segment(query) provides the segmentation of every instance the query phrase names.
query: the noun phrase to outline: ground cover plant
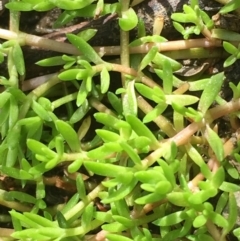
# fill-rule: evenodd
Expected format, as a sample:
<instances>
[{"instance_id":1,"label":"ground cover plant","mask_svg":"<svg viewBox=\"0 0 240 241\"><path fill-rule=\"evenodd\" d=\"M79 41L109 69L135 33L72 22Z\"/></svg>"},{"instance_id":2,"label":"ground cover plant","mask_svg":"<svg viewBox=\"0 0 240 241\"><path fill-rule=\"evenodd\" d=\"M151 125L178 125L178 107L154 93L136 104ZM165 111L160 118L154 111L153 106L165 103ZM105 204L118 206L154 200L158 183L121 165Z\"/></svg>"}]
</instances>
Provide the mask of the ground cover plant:
<instances>
[{"instance_id":1,"label":"ground cover plant","mask_svg":"<svg viewBox=\"0 0 240 241\"><path fill-rule=\"evenodd\" d=\"M0 240L53 241L75 241L79 240L98 241L156 241L199 240L214 241L240 240L240 227L238 223L238 206L236 194L240 191L239 182L239 137L240 85L238 75L240 52L240 33L218 24L219 19L231 16L238 20L240 5L238 0L212 2L218 7L211 12L202 7L202 0L178 1L182 9L171 13L171 25L178 39L168 41L173 35L163 36L167 16L158 13L153 18L151 33L146 27L146 22L136 14L136 7L160 3L160 1L137 1L121 0L117 1L89 0L13 0L1 1L0 20L9 13L9 24L0 28L0 59L1 63L0 82L1 86L0 101ZM64 29L65 43L47 36L37 36L22 30L23 26L21 20L24 15L49 12L55 9L62 10L54 23L55 29ZM101 29L89 27L76 31L65 31L76 18L87 21L115 18L120 46L93 46L93 41ZM39 73L34 72L32 63L35 56L46 50L52 50L50 57L41 58L35 65L43 67ZM26 60L27 46L32 50L31 62Z\"/></svg>"}]
</instances>

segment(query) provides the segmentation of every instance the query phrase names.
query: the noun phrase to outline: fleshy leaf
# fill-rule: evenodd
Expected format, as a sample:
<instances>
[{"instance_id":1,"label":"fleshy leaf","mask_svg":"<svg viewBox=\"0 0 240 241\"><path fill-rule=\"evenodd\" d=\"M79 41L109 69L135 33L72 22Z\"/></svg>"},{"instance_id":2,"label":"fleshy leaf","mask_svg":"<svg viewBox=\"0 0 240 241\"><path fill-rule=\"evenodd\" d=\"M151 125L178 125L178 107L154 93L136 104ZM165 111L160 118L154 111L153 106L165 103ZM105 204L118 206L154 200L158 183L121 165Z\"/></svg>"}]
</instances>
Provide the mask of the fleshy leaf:
<instances>
[{"instance_id":1,"label":"fleshy leaf","mask_svg":"<svg viewBox=\"0 0 240 241\"><path fill-rule=\"evenodd\" d=\"M199 102L198 109L201 110L201 111L204 115L208 109L212 104L217 96L222 86L224 79L224 73L222 72L212 76L209 80L209 81L206 85L204 91L203 91Z\"/></svg>"},{"instance_id":2,"label":"fleshy leaf","mask_svg":"<svg viewBox=\"0 0 240 241\"><path fill-rule=\"evenodd\" d=\"M75 151L77 152L81 150L80 142L78 138L77 134L71 126L66 122L61 120L56 120L58 121L55 121L56 128L66 141L71 149L73 150L71 151Z\"/></svg>"},{"instance_id":3,"label":"fleshy leaf","mask_svg":"<svg viewBox=\"0 0 240 241\"><path fill-rule=\"evenodd\" d=\"M76 35L72 34L67 34L67 37L70 42L76 47L77 47L80 52L90 61L96 64L99 64L104 62L91 46L92 45L90 45L80 37Z\"/></svg>"},{"instance_id":4,"label":"fleshy leaf","mask_svg":"<svg viewBox=\"0 0 240 241\"><path fill-rule=\"evenodd\" d=\"M131 30L132 29L137 26L138 20L138 18L135 12L132 8L129 8L129 9L123 12L122 11L122 15L120 19L119 20L119 26L120 26L122 30L127 31Z\"/></svg>"}]
</instances>

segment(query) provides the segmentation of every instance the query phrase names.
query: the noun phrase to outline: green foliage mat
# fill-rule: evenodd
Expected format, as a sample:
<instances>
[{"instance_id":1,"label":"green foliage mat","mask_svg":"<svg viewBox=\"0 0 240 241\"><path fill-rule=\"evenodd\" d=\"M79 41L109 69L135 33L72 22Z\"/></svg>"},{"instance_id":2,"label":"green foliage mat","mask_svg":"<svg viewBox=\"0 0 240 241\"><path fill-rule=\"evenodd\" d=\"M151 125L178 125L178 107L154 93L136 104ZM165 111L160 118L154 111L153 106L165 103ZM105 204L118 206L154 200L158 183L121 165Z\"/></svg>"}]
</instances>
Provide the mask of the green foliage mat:
<instances>
[{"instance_id":1,"label":"green foliage mat","mask_svg":"<svg viewBox=\"0 0 240 241\"><path fill-rule=\"evenodd\" d=\"M180 12L171 13L171 24L182 37L171 42L161 35L165 16L154 16L152 34L145 31L145 22L136 13L134 5L153 7L161 1L136 1L122 0L106 3L102 0L13 0L6 3L5 13L9 10L9 29L0 28L0 63L8 69L1 68L0 79L1 88L0 97L0 240L45 241L94 241L186 241L215 241L240 240L240 228L236 223L239 215L236 194L240 192L239 181L239 137L240 86L239 82L240 34L218 25L216 18L230 14L239 18L240 5L239 0L223 1L219 8L211 10L219 15L211 16L209 10L203 11L197 0L184 4ZM52 27L64 30L66 42L21 32L21 12L49 12L56 8L62 10ZM89 27L77 33L65 27L77 18L85 19L110 18L118 22L120 46L105 46L93 47L90 43L98 30ZM59 53L34 63L44 68L47 72L35 73L32 79L25 78L31 70L32 63L25 62L23 46L30 46L36 56L44 49ZM137 36L133 41L129 41L129 31L135 29ZM59 71L47 75L54 65Z\"/></svg>"}]
</instances>

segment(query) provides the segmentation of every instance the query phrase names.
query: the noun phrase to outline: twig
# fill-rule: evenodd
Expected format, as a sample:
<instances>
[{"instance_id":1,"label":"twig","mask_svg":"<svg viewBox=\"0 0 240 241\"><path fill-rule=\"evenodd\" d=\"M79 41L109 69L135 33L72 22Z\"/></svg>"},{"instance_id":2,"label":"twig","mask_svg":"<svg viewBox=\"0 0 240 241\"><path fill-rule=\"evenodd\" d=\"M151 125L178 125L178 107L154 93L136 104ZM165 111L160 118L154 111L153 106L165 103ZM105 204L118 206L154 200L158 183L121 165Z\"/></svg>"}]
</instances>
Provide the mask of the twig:
<instances>
[{"instance_id":1,"label":"twig","mask_svg":"<svg viewBox=\"0 0 240 241\"><path fill-rule=\"evenodd\" d=\"M50 39L33 35L28 34L21 32L18 34L8 30L0 29L0 38L8 40L14 39L19 41L21 45L26 45L43 49L50 50L57 52L75 55L80 55L79 50L74 46L68 43L60 42ZM179 40L171 41L160 43L150 43L141 45L141 46L129 48L129 54L140 53L146 53L154 46L158 47L159 51L163 52L168 51L175 51L193 48L203 48L222 47L222 40L212 40L210 41L205 38L201 38L199 39ZM103 46L101 47L94 47L95 51L101 55L119 55L121 51L120 46Z\"/></svg>"}]
</instances>

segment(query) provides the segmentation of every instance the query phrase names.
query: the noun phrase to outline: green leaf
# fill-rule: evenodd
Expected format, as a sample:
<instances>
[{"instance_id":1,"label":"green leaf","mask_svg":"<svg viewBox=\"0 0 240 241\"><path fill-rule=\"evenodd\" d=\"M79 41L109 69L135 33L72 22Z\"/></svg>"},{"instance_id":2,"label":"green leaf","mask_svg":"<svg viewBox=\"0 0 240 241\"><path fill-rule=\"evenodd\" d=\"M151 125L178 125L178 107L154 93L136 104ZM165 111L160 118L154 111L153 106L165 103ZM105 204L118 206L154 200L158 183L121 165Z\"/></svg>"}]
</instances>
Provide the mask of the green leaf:
<instances>
[{"instance_id":1,"label":"green leaf","mask_svg":"<svg viewBox=\"0 0 240 241\"><path fill-rule=\"evenodd\" d=\"M212 32L211 37L214 38L215 38L228 41L240 41L240 34L237 32L224 29L217 28L213 28L215 29L212 29L211 34Z\"/></svg>"},{"instance_id":2,"label":"green leaf","mask_svg":"<svg viewBox=\"0 0 240 241\"><path fill-rule=\"evenodd\" d=\"M136 204L143 205L156 202L161 200L165 198L165 195L159 195L159 193L151 193L149 194L144 196L140 196L142 197L136 199L135 202Z\"/></svg>"},{"instance_id":3,"label":"green leaf","mask_svg":"<svg viewBox=\"0 0 240 241\"><path fill-rule=\"evenodd\" d=\"M70 42L76 47L77 47L81 54L87 58L90 61L96 64L99 64L104 63L104 62L90 45L80 37L76 36L78 35L71 34L67 34L67 37ZM83 0L85 1L87 0Z\"/></svg>"},{"instance_id":4,"label":"green leaf","mask_svg":"<svg viewBox=\"0 0 240 241\"><path fill-rule=\"evenodd\" d=\"M172 184L168 181L163 181L158 183L157 183L155 187L155 192L161 195L164 195L172 191L173 187L172 189Z\"/></svg>"},{"instance_id":5,"label":"green leaf","mask_svg":"<svg viewBox=\"0 0 240 241\"><path fill-rule=\"evenodd\" d=\"M184 207L185 207L189 206L188 199L190 197L191 193L189 192L170 192L172 193L168 193L167 196L168 201L177 206Z\"/></svg>"},{"instance_id":6,"label":"green leaf","mask_svg":"<svg viewBox=\"0 0 240 241\"><path fill-rule=\"evenodd\" d=\"M219 188L221 190L227 192L235 192L240 191L240 186L233 183L227 182L224 181Z\"/></svg>"},{"instance_id":7,"label":"green leaf","mask_svg":"<svg viewBox=\"0 0 240 241\"><path fill-rule=\"evenodd\" d=\"M223 143L221 139L216 132L212 130L209 126L210 125L206 125L206 131L205 136L209 144L217 158L217 159L219 162L223 161L224 157L224 152Z\"/></svg>"},{"instance_id":8,"label":"green leaf","mask_svg":"<svg viewBox=\"0 0 240 241\"><path fill-rule=\"evenodd\" d=\"M59 156L62 156L64 152L64 147L63 138L60 136L56 136L55 139L55 145L56 151Z\"/></svg>"},{"instance_id":9,"label":"green leaf","mask_svg":"<svg viewBox=\"0 0 240 241\"><path fill-rule=\"evenodd\" d=\"M221 167L223 166L219 167L217 171L213 174L213 177L211 181L213 185L215 188L219 188L225 179L225 172L223 167Z\"/></svg>"},{"instance_id":10,"label":"green leaf","mask_svg":"<svg viewBox=\"0 0 240 241\"><path fill-rule=\"evenodd\" d=\"M139 171L135 173L135 177L141 182L143 183L156 184L157 182L166 181L167 181L167 179L163 173L162 170L154 170L153 169L149 170Z\"/></svg>"},{"instance_id":11,"label":"green leaf","mask_svg":"<svg viewBox=\"0 0 240 241\"><path fill-rule=\"evenodd\" d=\"M107 92L109 88L110 84L110 76L108 71L106 67L104 67L101 72L100 74L101 86L101 93L103 94Z\"/></svg>"},{"instance_id":12,"label":"green leaf","mask_svg":"<svg viewBox=\"0 0 240 241\"><path fill-rule=\"evenodd\" d=\"M119 143L113 142L108 142L110 143L105 143L104 145L97 148L89 151L87 154L88 157L94 159L102 159L106 158L114 152L118 152L122 151L122 149Z\"/></svg>"},{"instance_id":13,"label":"green leaf","mask_svg":"<svg viewBox=\"0 0 240 241\"><path fill-rule=\"evenodd\" d=\"M223 42L223 46L226 51L232 55L234 55L238 52L238 48L237 48L232 44L228 42L224 41Z\"/></svg>"},{"instance_id":14,"label":"green leaf","mask_svg":"<svg viewBox=\"0 0 240 241\"><path fill-rule=\"evenodd\" d=\"M209 81L206 85L204 90L203 90L199 103L198 108L204 115L208 109L212 104L217 96L222 86L224 79L224 73L222 72L212 76L209 80Z\"/></svg>"},{"instance_id":15,"label":"green leaf","mask_svg":"<svg viewBox=\"0 0 240 241\"><path fill-rule=\"evenodd\" d=\"M48 111L43 108L40 104L33 100L32 103L31 107L36 114L43 120L47 121L48 122L52 121L52 120L51 116L50 116Z\"/></svg>"},{"instance_id":16,"label":"green leaf","mask_svg":"<svg viewBox=\"0 0 240 241\"><path fill-rule=\"evenodd\" d=\"M83 202L86 198L86 191L84 182L81 174L78 174L76 180L76 185L79 196L79 198L83 200Z\"/></svg>"},{"instance_id":17,"label":"green leaf","mask_svg":"<svg viewBox=\"0 0 240 241\"><path fill-rule=\"evenodd\" d=\"M79 152L81 149L80 142L78 138L78 136L74 129L66 122L61 120L56 120L55 123L56 127L59 132L63 137L66 141L73 152L74 151Z\"/></svg>"},{"instance_id":18,"label":"green leaf","mask_svg":"<svg viewBox=\"0 0 240 241\"><path fill-rule=\"evenodd\" d=\"M95 162L86 161L85 163L84 161L84 166L90 171L91 171L96 174L99 175L110 177L116 177L121 173L127 172L130 171L131 173L132 169L132 168L125 167L112 164L105 163L101 163Z\"/></svg>"},{"instance_id":19,"label":"green leaf","mask_svg":"<svg viewBox=\"0 0 240 241\"><path fill-rule=\"evenodd\" d=\"M208 190L200 191L196 193L194 193L189 197L188 201L193 204L196 205L200 204L208 200L208 199L217 195L217 189L213 188L209 188Z\"/></svg>"},{"instance_id":20,"label":"green leaf","mask_svg":"<svg viewBox=\"0 0 240 241\"><path fill-rule=\"evenodd\" d=\"M159 147L159 145L158 141L151 131L147 128L147 126L142 123L136 116L132 115L128 115L126 118L127 122L131 125L132 129L136 132L136 134L140 136L144 136L150 139L151 141L151 146Z\"/></svg>"},{"instance_id":21,"label":"green leaf","mask_svg":"<svg viewBox=\"0 0 240 241\"><path fill-rule=\"evenodd\" d=\"M108 188L112 188L118 185L119 183L119 182L118 178L113 178L115 179L111 179L107 181L102 181L102 185Z\"/></svg>"},{"instance_id":22,"label":"green leaf","mask_svg":"<svg viewBox=\"0 0 240 241\"><path fill-rule=\"evenodd\" d=\"M120 187L120 188L113 192L109 192L109 196L103 199L102 198L102 203L110 203L118 201L125 198L134 188L136 186L137 182L135 179L133 179L129 182L131 183L123 184Z\"/></svg>"},{"instance_id":23,"label":"green leaf","mask_svg":"<svg viewBox=\"0 0 240 241\"><path fill-rule=\"evenodd\" d=\"M66 230L57 227L51 228L53 227L44 227L40 229L38 229L38 233L47 237L54 240L55 238L55 240L60 237L64 237L65 231Z\"/></svg>"},{"instance_id":24,"label":"green leaf","mask_svg":"<svg viewBox=\"0 0 240 241\"><path fill-rule=\"evenodd\" d=\"M224 15L225 14L233 11L239 8L240 8L240 2L236 0L233 0L228 2L221 8L219 13Z\"/></svg>"},{"instance_id":25,"label":"green leaf","mask_svg":"<svg viewBox=\"0 0 240 241\"><path fill-rule=\"evenodd\" d=\"M65 63L65 62L62 58L62 56L56 56L48 58L47 58L39 61L34 64L36 64L40 66L48 67L51 66L55 66L64 65Z\"/></svg>"},{"instance_id":26,"label":"green leaf","mask_svg":"<svg viewBox=\"0 0 240 241\"><path fill-rule=\"evenodd\" d=\"M80 197L79 193L75 193L70 199L67 203L67 205L66 203L61 211L63 215L64 214L70 211L79 201Z\"/></svg>"},{"instance_id":27,"label":"green leaf","mask_svg":"<svg viewBox=\"0 0 240 241\"><path fill-rule=\"evenodd\" d=\"M86 80L82 81L85 83L85 87L87 92L91 92L92 88L92 76L88 76ZM78 75L77 78L78 80Z\"/></svg>"},{"instance_id":28,"label":"green leaf","mask_svg":"<svg viewBox=\"0 0 240 241\"><path fill-rule=\"evenodd\" d=\"M17 43L13 46L13 50L12 54L13 60L17 70L18 74L22 76L25 75L25 66L23 53L21 48L19 44Z\"/></svg>"},{"instance_id":29,"label":"green leaf","mask_svg":"<svg viewBox=\"0 0 240 241\"><path fill-rule=\"evenodd\" d=\"M203 226L207 222L207 218L203 215L200 215L196 217L193 222L193 227L198 228Z\"/></svg>"},{"instance_id":30,"label":"green leaf","mask_svg":"<svg viewBox=\"0 0 240 241\"><path fill-rule=\"evenodd\" d=\"M229 215L227 219L228 223L228 226L225 230L224 228L224 233L228 233L233 229L236 224L238 217L238 207L236 198L234 194L234 193L230 192L232 193L229 193L229 203L228 201L229 209Z\"/></svg>"},{"instance_id":31,"label":"green leaf","mask_svg":"<svg viewBox=\"0 0 240 241\"><path fill-rule=\"evenodd\" d=\"M6 199L11 200L17 200L21 202L23 202L35 204L36 202L36 198L26 193L17 191L11 191L6 194Z\"/></svg>"},{"instance_id":32,"label":"green leaf","mask_svg":"<svg viewBox=\"0 0 240 241\"><path fill-rule=\"evenodd\" d=\"M225 61L223 65L224 68L226 68L230 66L236 62L237 58L235 55L230 55Z\"/></svg>"},{"instance_id":33,"label":"green leaf","mask_svg":"<svg viewBox=\"0 0 240 241\"><path fill-rule=\"evenodd\" d=\"M66 70L59 74L58 77L60 79L66 81L72 80L76 79L77 74L81 71L85 71L81 69L68 69L70 70Z\"/></svg>"},{"instance_id":34,"label":"green leaf","mask_svg":"<svg viewBox=\"0 0 240 241\"><path fill-rule=\"evenodd\" d=\"M70 173L74 173L78 171L82 165L83 164L83 160L84 159L81 158L77 159L71 163L68 167L68 172Z\"/></svg>"},{"instance_id":35,"label":"green leaf","mask_svg":"<svg viewBox=\"0 0 240 241\"><path fill-rule=\"evenodd\" d=\"M133 240L127 237L125 237L121 235L115 234L107 233L106 238L111 241L133 241Z\"/></svg>"},{"instance_id":36,"label":"green leaf","mask_svg":"<svg viewBox=\"0 0 240 241\"><path fill-rule=\"evenodd\" d=\"M149 36L144 36L131 42L129 45L129 47L134 47L139 46L146 43L157 43L166 42L167 40L167 39L161 36L157 35L153 35Z\"/></svg>"},{"instance_id":37,"label":"green leaf","mask_svg":"<svg viewBox=\"0 0 240 241\"><path fill-rule=\"evenodd\" d=\"M227 172L232 178L237 179L239 178L239 173L236 167L235 167L231 164L227 162L227 163L224 164L224 167Z\"/></svg>"},{"instance_id":38,"label":"green leaf","mask_svg":"<svg viewBox=\"0 0 240 241\"><path fill-rule=\"evenodd\" d=\"M8 134L6 138L8 146L8 149L13 149L18 147L19 145L20 137L21 133L21 129L19 125L15 125L12 129L8 130Z\"/></svg>"},{"instance_id":39,"label":"green leaf","mask_svg":"<svg viewBox=\"0 0 240 241\"><path fill-rule=\"evenodd\" d=\"M45 198L46 193L45 190L45 185L43 181L43 179L39 179L37 182L36 189L36 197L37 199L41 199ZM30 168L29 169L30 171Z\"/></svg>"},{"instance_id":40,"label":"green leaf","mask_svg":"<svg viewBox=\"0 0 240 241\"><path fill-rule=\"evenodd\" d=\"M141 159L133 148L127 143L123 141L121 141L120 144L123 149L128 155L130 158L135 164L136 165L141 165Z\"/></svg>"},{"instance_id":41,"label":"green leaf","mask_svg":"<svg viewBox=\"0 0 240 241\"><path fill-rule=\"evenodd\" d=\"M136 95L134 85L135 81L129 81L127 85L126 92L123 96L123 103L122 101L123 108L123 112L125 116L129 115L133 115L137 116L137 114L138 108Z\"/></svg>"},{"instance_id":42,"label":"green leaf","mask_svg":"<svg viewBox=\"0 0 240 241\"><path fill-rule=\"evenodd\" d=\"M183 95L179 95L175 94L177 95L165 95L166 101L166 103L170 105L175 102L176 103L182 106L190 105L195 103L198 102L199 98L195 96L185 94Z\"/></svg>"},{"instance_id":43,"label":"green leaf","mask_svg":"<svg viewBox=\"0 0 240 241\"><path fill-rule=\"evenodd\" d=\"M11 216L13 228L14 228L15 232L17 231L21 231L22 230L22 226L20 220L13 216Z\"/></svg>"},{"instance_id":44,"label":"green leaf","mask_svg":"<svg viewBox=\"0 0 240 241\"><path fill-rule=\"evenodd\" d=\"M139 136L129 141L129 144L133 147L137 149L140 149L141 150L148 146L149 146L149 145L151 141L150 142L149 138L143 136Z\"/></svg>"},{"instance_id":45,"label":"green leaf","mask_svg":"<svg viewBox=\"0 0 240 241\"><path fill-rule=\"evenodd\" d=\"M140 83L135 83L135 86L138 92L145 97L151 100L153 100L153 97L154 93L153 89L149 87L144 84Z\"/></svg>"},{"instance_id":46,"label":"green leaf","mask_svg":"<svg viewBox=\"0 0 240 241\"><path fill-rule=\"evenodd\" d=\"M163 74L162 78L163 82L163 89L165 94L170 94L172 93L173 81L173 76L172 69L171 65L169 61L165 59L163 62Z\"/></svg>"},{"instance_id":47,"label":"green leaf","mask_svg":"<svg viewBox=\"0 0 240 241\"><path fill-rule=\"evenodd\" d=\"M77 36L81 37L83 40L88 41L96 35L97 31L97 29L88 29L84 30L77 34Z\"/></svg>"},{"instance_id":48,"label":"green leaf","mask_svg":"<svg viewBox=\"0 0 240 241\"><path fill-rule=\"evenodd\" d=\"M91 223L94 213L94 209L93 202L90 202L85 208L81 217L81 223L83 228L87 230L91 229Z\"/></svg>"},{"instance_id":49,"label":"green leaf","mask_svg":"<svg viewBox=\"0 0 240 241\"><path fill-rule=\"evenodd\" d=\"M160 226L169 226L177 224L184 220L183 215L181 215L185 212L181 211L179 211L168 215L153 222L155 225Z\"/></svg>"},{"instance_id":50,"label":"green leaf","mask_svg":"<svg viewBox=\"0 0 240 241\"><path fill-rule=\"evenodd\" d=\"M18 154L18 147L14 147L12 148L8 148L7 156L6 161L6 166L9 167L13 167L15 164L17 160Z\"/></svg>"},{"instance_id":51,"label":"green leaf","mask_svg":"<svg viewBox=\"0 0 240 241\"><path fill-rule=\"evenodd\" d=\"M196 14L190 14L178 13L174 13L171 15L171 19L178 22L185 23L195 23L197 22L197 18Z\"/></svg>"},{"instance_id":52,"label":"green leaf","mask_svg":"<svg viewBox=\"0 0 240 241\"><path fill-rule=\"evenodd\" d=\"M111 114L104 113L98 112L100 113L95 113L94 116L97 121L97 122L102 123L102 124L108 126L106 127L110 127L116 129L115 125L120 122L122 122L122 120L120 120L114 116L110 115Z\"/></svg>"},{"instance_id":53,"label":"green leaf","mask_svg":"<svg viewBox=\"0 0 240 241\"><path fill-rule=\"evenodd\" d=\"M33 5L29 3L21 2L10 2L6 4L5 3L5 7L11 10L16 11L31 11L33 9Z\"/></svg>"},{"instance_id":54,"label":"green leaf","mask_svg":"<svg viewBox=\"0 0 240 241\"><path fill-rule=\"evenodd\" d=\"M5 91L1 93L0 94L0 102L1 114L2 116L2 108L4 108L4 107L8 101L10 99L11 95L9 92Z\"/></svg>"},{"instance_id":55,"label":"green leaf","mask_svg":"<svg viewBox=\"0 0 240 241\"><path fill-rule=\"evenodd\" d=\"M121 100L112 92L108 91L107 96L110 103L114 109L117 113L119 115L121 115L123 111L122 104Z\"/></svg>"},{"instance_id":56,"label":"green leaf","mask_svg":"<svg viewBox=\"0 0 240 241\"><path fill-rule=\"evenodd\" d=\"M239 241L240 237L240 228L237 228L233 230L233 234L238 238Z\"/></svg>"},{"instance_id":57,"label":"green leaf","mask_svg":"<svg viewBox=\"0 0 240 241\"><path fill-rule=\"evenodd\" d=\"M176 30L182 34L183 34L183 33L185 29L184 28L180 23L173 21L173 25Z\"/></svg>"},{"instance_id":58,"label":"green leaf","mask_svg":"<svg viewBox=\"0 0 240 241\"><path fill-rule=\"evenodd\" d=\"M10 105L10 101L5 102L7 103L1 108L0 122L0 126L3 127L4 122L7 126L9 124L6 122L9 116ZM0 134L3 135L3 133ZM5 136L1 137L4 138L4 137ZM0 98L1 100L1 95Z\"/></svg>"},{"instance_id":59,"label":"green leaf","mask_svg":"<svg viewBox=\"0 0 240 241\"><path fill-rule=\"evenodd\" d=\"M138 18L134 10L132 9L134 8L130 8L126 10L127 11L122 12L121 18L119 18L119 26L120 26L122 30L127 31L129 31L137 26L138 20Z\"/></svg>"},{"instance_id":60,"label":"green leaf","mask_svg":"<svg viewBox=\"0 0 240 241\"><path fill-rule=\"evenodd\" d=\"M5 166L2 166L1 169L2 172L7 175L14 178L22 180L33 180L33 176L26 171L17 169L17 168Z\"/></svg>"},{"instance_id":61,"label":"green leaf","mask_svg":"<svg viewBox=\"0 0 240 241\"><path fill-rule=\"evenodd\" d=\"M193 15L193 16L196 15L196 6L198 7L198 5L196 5L195 4L194 8L191 0L191 6L184 4L183 6L183 10L186 14Z\"/></svg>"},{"instance_id":62,"label":"green leaf","mask_svg":"<svg viewBox=\"0 0 240 241\"><path fill-rule=\"evenodd\" d=\"M49 238L50 237L37 233L36 229L30 228L32 229L28 229L20 231L14 232L11 236L16 239L21 240L25 240L30 237L34 237L34 241L41 240L48 240Z\"/></svg>"},{"instance_id":63,"label":"green leaf","mask_svg":"<svg viewBox=\"0 0 240 241\"><path fill-rule=\"evenodd\" d=\"M0 64L2 64L4 60L5 55L1 52L0 53Z\"/></svg>"},{"instance_id":64,"label":"green leaf","mask_svg":"<svg viewBox=\"0 0 240 241\"><path fill-rule=\"evenodd\" d=\"M82 120L83 117L87 114L91 107L90 108L89 103L87 99L85 99L85 101L80 105L81 106L77 108L71 117L69 121L70 124L74 124L81 120Z\"/></svg>"},{"instance_id":65,"label":"green leaf","mask_svg":"<svg viewBox=\"0 0 240 241\"><path fill-rule=\"evenodd\" d=\"M48 11L54 8L56 6L46 1L43 1L39 3L35 5L34 4L33 10L42 12L43 11Z\"/></svg>"},{"instance_id":66,"label":"green leaf","mask_svg":"<svg viewBox=\"0 0 240 241\"><path fill-rule=\"evenodd\" d=\"M223 192L218 199L218 200L215 210L216 212L221 214L223 211L228 201L228 194L227 192Z\"/></svg>"},{"instance_id":67,"label":"green leaf","mask_svg":"<svg viewBox=\"0 0 240 241\"><path fill-rule=\"evenodd\" d=\"M113 222L111 223L102 225L102 229L105 231L112 232L121 232L127 228L121 224L117 222ZM120 235L122 236L119 235L117 235L121 238L124 236ZM109 235L108 233L106 236Z\"/></svg>"},{"instance_id":68,"label":"green leaf","mask_svg":"<svg viewBox=\"0 0 240 241\"><path fill-rule=\"evenodd\" d=\"M170 63L172 70L172 71L176 71L182 68L182 65L178 62L175 60L160 53L156 53L156 54L153 60L151 61L157 65L157 66L155 71L158 76L158 70L157 72L158 67L159 69L163 69L164 63L166 61ZM160 75L159 77L161 78Z\"/></svg>"},{"instance_id":69,"label":"green leaf","mask_svg":"<svg viewBox=\"0 0 240 241\"><path fill-rule=\"evenodd\" d=\"M120 173L117 177L116 179L118 180L118 183L123 183L121 184L127 185L132 181L134 176L133 173L134 172L126 172L124 173Z\"/></svg>"},{"instance_id":70,"label":"green leaf","mask_svg":"<svg viewBox=\"0 0 240 241\"><path fill-rule=\"evenodd\" d=\"M10 103L9 118L9 129L13 129L12 128L16 123L18 120L19 113L19 109L18 104L16 99L12 96L10 99Z\"/></svg>"},{"instance_id":71,"label":"green leaf","mask_svg":"<svg viewBox=\"0 0 240 241\"><path fill-rule=\"evenodd\" d=\"M226 229L228 226L228 220L227 222L226 218L219 214L214 212L209 212L209 215L207 215L207 218L211 220L212 222L221 227ZM203 213L203 215L205 211L204 209Z\"/></svg>"},{"instance_id":72,"label":"green leaf","mask_svg":"<svg viewBox=\"0 0 240 241\"><path fill-rule=\"evenodd\" d=\"M30 170L31 166L29 162L24 158L22 158L21 163L21 165L24 171L28 172Z\"/></svg>"},{"instance_id":73,"label":"green leaf","mask_svg":"<svg viewBox=\"0 0 240 241\"><path fill-rule=\"evenodd\" d=\"M167 180L171 183L172 187L175 187L176 183L175 177L172 169L166 162L160 159L159 161L158 159L158 162L160 165Z\"/></svg>"},{"instance_id":74,"label":"green leaf","mask_svg":"<svg viewBox=\"0 0 240 241\"><path fill-rule=\"evenodd\" d=\"M158 48L157 46L153 46L147 54L145 55L140 64L139 69L141 71L148 65L149 65L154 58L157 52L158 52Z\"/></svg>"},{"instance_id":75,"label":"green leaf","mask_svg":"<svg viewBox=\"0 0 240 241\"><path fill-rule=\"evenodd\" d=\"M49 2L51 2L53 4L57 7L61 9L70 10L74 10L81 9L89 5L96 0L76 0L72 1L66 0L49 0Z\"/></svg>"},{"instance_id":76,"label":"green leaf","mask_svg":"<svg viewBox=\"0 0 240 241\"><path fill-rule=\"evenodd\" d=\"M83 82L81 84L80 88L78 92L77 99L77 105L78 107L82 105L85 101L87 101L88 90L87 90L86 86L86 82L84 79Z\"/></svg>"},{"instance_id":77,"label":"green leaf","mask_svg":"<svg viewBox=\"0 0 240 241\"><path fill-rule=\"evenodd\" d=\"M132 219L131 219L117 215L114 215L112 216L114 220L124 225L125 227L130 228L135 225L135 224Z\"/></svg>"},{"instance_id":78,"label":"green leaf","mask_svg":"<svg viewBox=\"0 0 240 241\"><path fill-rule=\"evenodd\" d=\"M43 227L51 227L56 228L56 224L53 222L39 215L33 213L25 212L24 211L24 216L35 222L37 224Z\"/></svg>"},{"instance_id":79,"label":"green leaf","mask_svg":"<svg viewBox=\"0 0 240 241\"><path fill-rule=\"evenodd\" d=\"M54 158L56 155L56 153L48 148L47 146L40 142L32 139L28 139L27 142L27 147L34 153L39 155L44 156L48 159Z\"/></svg>"},{"instance_id":80,"label":"green leaf","mask_svg":"<svg viewBox=\"0 0 240 241\"><path fill-rule=\"evenodd\" d=\"M105 142L116 142L120 140L120 136L117 134L111 131L106 130L102 129L97 129L99 130L96 130L97 135L101 137L104 141Z\"/></svg>"},{"instance_id":81,"label":"green leaf","mask_svg":"<svg viewBox=\"0 0 240 241\"><path fill-rule=\"evenodd\" d=\"M38 224L34 221L27 217L25 215L15 211L16 210L13 210L9 212L11 216L12 216L18 219L22 222L22 226L27 227L39 228L39 224ZM22 231L18 232L20 233L24 232ZM25 230L27 231L30 229ZM16 233L18 233L17 231Z\"/></svg>"},{"instance_id":82,"label":"green leaf","mask_svg":"<svg viewBox=\"0 0 240 241\"><path fill-rule=\"evenodd\" d=\"M59 227L63 229L65 229L69 228L69 225L67 221L62 213L63 212L60 212L58 211L56 216L58 224Z\"/></svg>"}]
</instances>

